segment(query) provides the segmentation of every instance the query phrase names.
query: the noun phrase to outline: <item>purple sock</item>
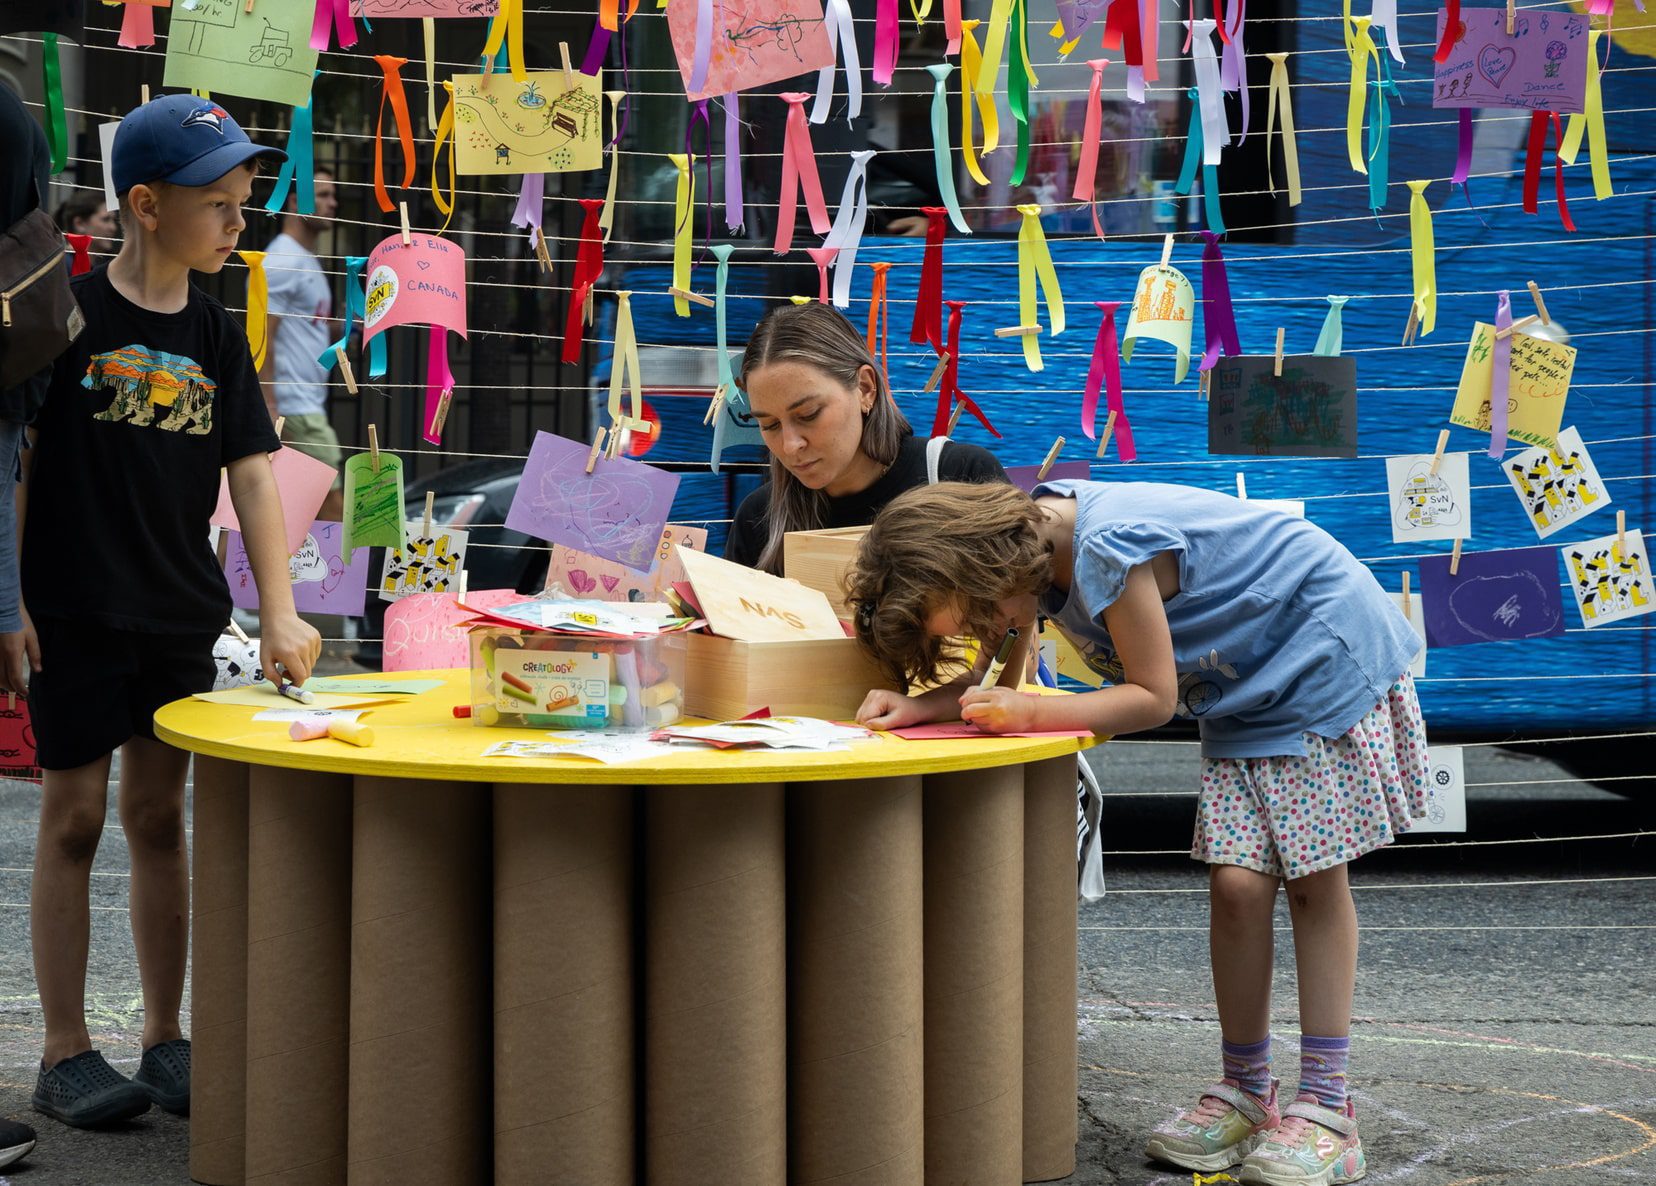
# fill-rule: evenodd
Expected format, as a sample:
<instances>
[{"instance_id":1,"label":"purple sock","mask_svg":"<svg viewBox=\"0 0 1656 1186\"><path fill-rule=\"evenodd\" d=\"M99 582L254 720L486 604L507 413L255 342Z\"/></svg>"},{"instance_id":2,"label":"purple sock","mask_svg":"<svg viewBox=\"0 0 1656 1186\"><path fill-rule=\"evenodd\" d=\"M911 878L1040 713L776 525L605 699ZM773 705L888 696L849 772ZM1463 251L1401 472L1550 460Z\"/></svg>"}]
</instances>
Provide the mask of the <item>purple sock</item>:
<instances>
[{"instance_id":1,"label":"purple sock","mask_svg":"<svg viewBox=\"0 0 1656 1186\"><path fill-rule=\"evenodd\" d=\"M1336 1111L1344 1111L1347 1099L1347 1070L1350 1048L1350 1037L1331 1038L1303 1035L1301 1039L1301 1070L1299 1095L1313 1095L1323 1106Z\"/></svg>"},{"instance_id":2,"label":"purple sock","mask_svg":"<svg viewBox=\"0 0 1656 1186\"><path fill-rule=\"evenodd\" d=\"M1251 1044L1238 1044L1222 1039L1222 1054L1223 1076L1237 1082L1242 1089L1261 1099L1268 1099L1271 1088L1271 1039L1269 1035L1262 1040Z\"/></svg>"}]
</instances>

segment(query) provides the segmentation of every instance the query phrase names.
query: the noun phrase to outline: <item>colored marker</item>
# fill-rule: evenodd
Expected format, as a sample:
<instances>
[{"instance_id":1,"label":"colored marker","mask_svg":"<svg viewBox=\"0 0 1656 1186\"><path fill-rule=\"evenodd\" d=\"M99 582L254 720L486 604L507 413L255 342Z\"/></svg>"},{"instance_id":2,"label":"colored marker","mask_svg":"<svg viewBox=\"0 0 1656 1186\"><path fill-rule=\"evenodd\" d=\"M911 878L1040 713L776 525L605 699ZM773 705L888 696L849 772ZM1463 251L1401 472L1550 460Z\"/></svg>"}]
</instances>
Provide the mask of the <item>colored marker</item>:
<instances>
[{"instance_id":1,"label":"colored marker","mask_svg":"<svg viewBox=\"0 0 1656 1186\"><path fill-rule=\"evenodd\" d=\"M1010 657L1019 635L1018 629L1014 627L1008 630L999 649L990 664L979 686L979 690L986 690L994 686L1000 677Z\"/></svg>"},{"instance_id":2,"label":"colored marker","mask_svg":"<svg viewBox=\"0 0 1656 1186\"><path fill-rule=\"evenodd\" d=\"M314 699L312 693L306 691L297 684L290 681L283 680L277 687L279 694L303 704L312 704Z\"/></svg>"}]
</instances>

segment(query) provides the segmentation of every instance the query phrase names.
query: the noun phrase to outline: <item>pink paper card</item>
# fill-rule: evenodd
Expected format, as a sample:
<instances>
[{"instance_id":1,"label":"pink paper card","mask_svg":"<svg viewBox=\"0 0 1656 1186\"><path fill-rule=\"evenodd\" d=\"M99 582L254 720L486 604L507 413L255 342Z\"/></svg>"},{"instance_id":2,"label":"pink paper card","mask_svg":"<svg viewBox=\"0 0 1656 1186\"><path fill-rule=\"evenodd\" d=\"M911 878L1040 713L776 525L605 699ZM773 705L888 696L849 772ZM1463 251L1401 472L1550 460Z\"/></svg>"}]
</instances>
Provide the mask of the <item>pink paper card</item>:
<instances>
[{"instance_id":1,"label":"pink paper card","mask_svg":"<svg viewBox=\"0 0 1656 1186\"><path fill-rule=\"evenodd\" d=\"M763 86L834 65L835 55L825 28L822 0L710 0L713 11L709 63L705 87L693 94L688 91L696 53L697 0L673 0L666 9L671 38L690 101Z\"/></svg>"},{"instance_id":2,"label":"pink paper card","mask_svg":"<svg viewBox=\"0 0 1656 1186\"><path fill-rule=\"evenodd\" d=\"M383 634L383 668L384 672L464 667L469 663L468 631L473 616L460 607L456 595L451 593L419 593L400 599L386 610ZM478 610L525 600L524 595L508 589L474 591L467 594L467 604Z\"/></svg>"},{"instance_id":3,"label":"pink paper card","mask_svg":"<svg viewBox=\"0 0 1656 1186\"><path fill-rule=\"evenodd\" d=\"M561 545L552 546L546 584L548 591L556 585L572 597L619 601L650 602L663 600L663 591L686 579L682 567L673 554L680 547L705 551L706 529L669 524L663 531L655 552L655 563L649 573L634 572L619 564Z\"/></svg>"},{"instance_id":4,"label":"pink paper card","mask_svg":"<svg viewBox=\"0 0 1656 1186\"><path fill-rule=\"evenodd\" d=\"M325 463L290 447L284 446L271 456L271 463L283 512L288 555L292 556L304 542L319 509L339 472ZM227 474L221 471L218 503L210 520L211 525L239 531L239 523L230 496Z\"/></svg>"},{"instance_id":5,"label":"pink paper card","mask_svg":"<svg viewBox=\"0 0 1656 1186\"><path fill-rule=\"evenodd\" d=\"M509 529L619 563L638 572L648 572L655 566L657 548L679 484L679 476L624 457L596 460L591 473L586 473L589 445L542 431L537 433L505 522Z\"/></svg>"},{"instance_id":6,"label":"pink paper card","mask_svg":"<svg viewBox=\"0 0 1656 1186\"><path fill-rule=\"evenodd\" d=\"M363 614L368 576L367 549L356 548L348 558L342 555L342 526L332 522L315 522L289 563L295 606L298 612L355 616ZM228 536L225 572L235 606L253 610L259 606L257 589L241 533L232 530Z\"/></svg>"},{"instance_id":7,"label":"pink paper card","mask_svg":"<svg viewBox=\"0 0 1656 1186\"><path fill-rule=\"evenodd\" d=\"M404 246L400 232L384 239L373 251L368 259L364 324L365 342L394 326L411 324L444 327L466 336L468 329L466 295L466 255L462 248L447 239L423 234L412 235L409 246Z\"/></svg>"},{"instance_id":8,"label":"pink paper card","mask_svg":"<svg viewBox=\"0 0 1656 1186\"><path fill-rule=\"evenodd\" d=\"M495 16L499 10L499 0L352 0L351 8L353 16L373 18L443 18L477 16Z\"/></svg>"},{"instance_id":9,"label":"pink paper card","mask_svg":"<svg viewBox=\"0 0 1656 1186\"><path fill-rule=\"evenodd\" d=\"M1553 11L1530 11L1517 15L1511 36L1507 34L1505 8L1460 8L1460 25L1447 58L1434 66L1434 108L1507 108L1578 114L1584 112L1589 28L1587 15ZM1441 42L1447 13L1439 9L1436 34Z\"/></svg>"},{"instance_id":10,"label":"pink paper card","mask_svg":"<svg viewBox=\"0 0 1656 1186\"><path fill-rule=\"evenodd\" d=\"M1014 738L1086 738L1094 735L1088 730L1070 731L1066 730L990 733L964 721L952 721L910 726L889 730L891 734L910 740L948 740Z\"/></svg>"}]
</instances>

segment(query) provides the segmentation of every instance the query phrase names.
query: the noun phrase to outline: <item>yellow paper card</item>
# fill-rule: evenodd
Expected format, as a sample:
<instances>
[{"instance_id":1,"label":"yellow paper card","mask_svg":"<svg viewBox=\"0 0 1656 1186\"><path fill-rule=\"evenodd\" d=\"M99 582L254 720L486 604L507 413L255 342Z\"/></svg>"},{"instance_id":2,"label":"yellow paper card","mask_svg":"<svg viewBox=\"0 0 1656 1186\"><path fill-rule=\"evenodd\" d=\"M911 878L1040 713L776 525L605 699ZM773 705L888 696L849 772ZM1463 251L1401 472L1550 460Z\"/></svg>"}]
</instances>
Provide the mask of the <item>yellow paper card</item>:
<instances>
[{"instance_id":1,"label":"yellow paper card","mask_svg":"<svg viewBox=\"0 0 1656 1186\"><path fill-rule=\"evenodd\" d=\"M1512 335L1508 405L1510 439L1536 446L1551 446L1557 441L1577 351L1573 348L1519 332ZM1491 397L1495 327L1477 321L1469 344L1450 422L1485 432L1491 431Z\"/></svg>"},{"instance_id":2,"label":"yellow paper card","mask_svg":"<svg viewBox=\"0 0 1656 1186\"><path fill-rule=\"evenodd\" d=\"M517 174L595 170L602 166L602 87L600 77L574 72L572 87L567 88L561 71L529 73L521 83L505 73L454 75L456 164L459 175Z\"/></svg>"}]
</instances>

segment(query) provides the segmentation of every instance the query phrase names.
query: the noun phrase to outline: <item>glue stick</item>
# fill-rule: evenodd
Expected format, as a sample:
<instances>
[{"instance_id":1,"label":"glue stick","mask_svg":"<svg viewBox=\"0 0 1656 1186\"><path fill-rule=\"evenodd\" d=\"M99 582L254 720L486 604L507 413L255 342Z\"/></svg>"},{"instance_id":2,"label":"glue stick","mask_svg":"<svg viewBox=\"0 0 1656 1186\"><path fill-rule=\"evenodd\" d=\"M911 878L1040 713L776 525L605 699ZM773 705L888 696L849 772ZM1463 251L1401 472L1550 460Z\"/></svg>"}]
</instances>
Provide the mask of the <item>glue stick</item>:
<instances>
[{"instance_id":1,"label":"glue stick","mask_svg":"<svg viewBox=\"0 0 1656 1186\"><path fill-rule=\"evenodd\" d=\"M363 747L371 746L374 740L372 728L360 723L336 717L327 723L327 732L329 736L356 746Z\"/></svg>"}]
</instances>

